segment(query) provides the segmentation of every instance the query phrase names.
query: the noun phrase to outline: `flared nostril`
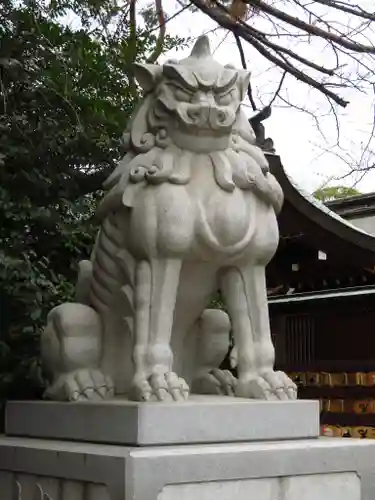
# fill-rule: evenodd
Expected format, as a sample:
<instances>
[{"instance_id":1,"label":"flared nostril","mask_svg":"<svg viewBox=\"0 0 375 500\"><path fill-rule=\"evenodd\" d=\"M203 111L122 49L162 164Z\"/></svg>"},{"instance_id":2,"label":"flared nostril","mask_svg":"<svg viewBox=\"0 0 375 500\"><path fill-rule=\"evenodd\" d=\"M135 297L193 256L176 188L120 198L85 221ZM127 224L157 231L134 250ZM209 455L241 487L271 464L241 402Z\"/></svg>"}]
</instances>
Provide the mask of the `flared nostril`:
<instances>
[{"instance_id":1,"label":"flared nostril","mask_svg":"<svg viewBox=\"0 0 375 500\"><path fill-rule=\"evenodd\" d=\"M199 109L192 109L194 110L189 110L188 113L187 112L189 118L195 122L199 120L201 113Z\"/></svg>"},{"instance_id":2,"label":"flared nostril","mask_svg":"<svg viewBox=\"0 0 375 500\"><path fill-rule=\"evenodd\" d=\"M217 115L217 118L219 123L223 123L226 119L226 115L223 111L219 111Z\"/></svg>"},{"instance_id":3,"label":"flared nostril","mask_svg":"<svg viewBox=\"0 0 375 500\"><path fill-rule=\"evenodd\" d=\"M213 128L218 128L225 127L231 124L228 122L230 122L228 114L224 111L216 108L212 108L210 114L210 126Z\"/></svg>"}]
</instances>

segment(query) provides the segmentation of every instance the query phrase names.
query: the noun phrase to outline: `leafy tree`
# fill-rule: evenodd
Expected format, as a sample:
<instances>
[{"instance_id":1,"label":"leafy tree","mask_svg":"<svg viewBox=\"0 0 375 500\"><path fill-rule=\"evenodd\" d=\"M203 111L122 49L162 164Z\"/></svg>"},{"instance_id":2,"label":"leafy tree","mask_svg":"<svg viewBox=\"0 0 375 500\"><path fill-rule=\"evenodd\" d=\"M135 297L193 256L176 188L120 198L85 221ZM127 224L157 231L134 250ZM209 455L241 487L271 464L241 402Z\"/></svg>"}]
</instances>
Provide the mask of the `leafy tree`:
<instances>
[{"instance_id":1,"label":"leafy tree","mask_svg":"<svg viewBox=\"0 0 375 500\"><path fill-rule=\"evenodd\" d=\"M323 202L333 201L334 200L344 198L361 194L359 191L352 187L340 186L328 186L320 188L313 193L314 197Z\"/></svg>"},{"instance_id":2,"label":"leafy tree","mask_svg":"<svg viewBox=\"0 0 375 500\"><path fill-rule=\"evenodd\" d=\"M39 0L26 1L6 0L0 4L0 305L0 396L27 397L40 394L42 383L35 385L35 374L38 370L38 344L40 330L51 307L62 301L71 299L76 271L74 263L89 255L95 232L94 212L102 182L122 154L120 139L138 96L138 90L130 72L133 60L155 60L163 51L185 42L179 38L170 38L158 26L154 9L150 7L143 11L143 21L137 27L132 7L121 10L110 0L54 0L49 3ZM73 27L61 21L68 15L75 20Z\"/></svg>"}]
</instances>

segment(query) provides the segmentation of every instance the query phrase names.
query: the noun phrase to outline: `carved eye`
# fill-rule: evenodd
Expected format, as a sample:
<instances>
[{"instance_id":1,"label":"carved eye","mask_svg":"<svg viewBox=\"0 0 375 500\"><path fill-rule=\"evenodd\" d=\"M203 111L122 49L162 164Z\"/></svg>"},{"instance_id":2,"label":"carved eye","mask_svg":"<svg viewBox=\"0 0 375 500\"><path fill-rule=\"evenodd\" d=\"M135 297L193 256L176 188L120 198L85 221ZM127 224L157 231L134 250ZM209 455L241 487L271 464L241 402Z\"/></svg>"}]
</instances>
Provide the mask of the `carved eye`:
<instances>
[{"instance_id":1,"label":"carved eye","mask_svg":"<svg viewBox=\"0 0 375 500\"><path fill-rule=\"evenodd\" d=\"M192 95L190 92L186 91L181 88L177 88L175 91L175 97L178 101L185 102L190 102L192 97Z\"/></svg>"},{"instance_id":2,"label":"carved eye","mask_svg":"<svg viewBox=\"0 0 375 500\"><path fill-rule=\"evenodd\" d=\"M219 105L226 106L231 104L234 98L234 91L232 90L225 94L218 94L216 97L216 101Z\"/></svg>"}]
</instances>

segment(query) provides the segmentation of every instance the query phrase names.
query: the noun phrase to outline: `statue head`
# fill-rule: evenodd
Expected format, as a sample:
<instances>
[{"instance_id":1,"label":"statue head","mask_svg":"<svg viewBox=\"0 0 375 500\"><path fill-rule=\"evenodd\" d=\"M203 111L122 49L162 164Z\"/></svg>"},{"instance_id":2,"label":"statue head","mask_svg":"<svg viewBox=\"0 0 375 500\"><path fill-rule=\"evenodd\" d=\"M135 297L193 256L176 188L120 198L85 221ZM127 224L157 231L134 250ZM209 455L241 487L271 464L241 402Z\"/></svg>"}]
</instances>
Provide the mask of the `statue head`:
<instances>
[{"instance_id":1,"label":"statue head","mask_svg":"<svg viewBox=\"0 0 375 500\"><path fill-rule=\"evenodd\" d=\"M134 113L123 136L126 154L106 181L104 187L108 192L101 205L101 213L106 214L121 202L124 206L133 207L136 191L133 185L168 183L183 185L190 182L199 156L199 165L213 165L213 174L217 184L224 190L230 192L237 187L241 189L253 189L258 183L265 198L269 199L268 190L278 192L268 181L261 182L269 170L267 159L256 144L256 138L251 125L241 107L249 82L249 72L236 69L229 65L224 66L213 60L207 36L200 36L188 58L177 61L168 61L163 65L135 64L135 75L145 94L137 109Z\"/></svg>"},{"instance_id":2,"label":"statue head","mask_svg":"<svg viewBox=\"0 0 375 500\"><path fill-rule=\"evenodd\" d=\"M223 66L214 60L211 53L208 36L200 36L195 44L189 57L178 61L169 61L162 65L135 64L135 71L136 79L147 94L152 94L154 106L153 110L154 122L162 122L167 134L178 147L189 149L194 149L203 143L209 144L208 149L222 149L227 147L232 130L237 118L237 114L248 85L249 73L243 70L238 70L229 65Z\"/></svg>"}]
</instances>

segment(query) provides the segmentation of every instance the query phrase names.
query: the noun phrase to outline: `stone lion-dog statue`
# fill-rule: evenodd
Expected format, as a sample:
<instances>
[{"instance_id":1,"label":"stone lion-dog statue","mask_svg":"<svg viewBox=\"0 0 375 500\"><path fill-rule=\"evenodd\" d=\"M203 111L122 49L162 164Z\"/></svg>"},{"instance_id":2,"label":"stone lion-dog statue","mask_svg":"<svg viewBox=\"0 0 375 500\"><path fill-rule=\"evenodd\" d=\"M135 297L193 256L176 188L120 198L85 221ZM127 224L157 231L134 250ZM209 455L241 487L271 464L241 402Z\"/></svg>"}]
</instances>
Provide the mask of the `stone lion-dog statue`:
<instances>
[{"instance_id":1,"label":"stone lion-dog statue","mask_svg":"<svg viewBox=\"0 0 375 500\"><path fill-rule=\"evenodd\" d=\"M281 188L271 173L265 155L256 145L255 134L241 108L250 77L248 72L219 64L212 58L208 37L202 36L197 41L189 57L179 61L171 60L163 65L135 64L134 74L145 94L123 135L127 153L104 184L106 194L98 208L101 225L91 259L80 263L75 302L62 304L50 311L41 342L42 361L48 381L45 398L72 401L104 399L120 395L136 401L184 401L190 393L218 394L261 399L296 399L296 386L285 373L274 371L274 350L270 333L265 276L265 268L277 249L279 237L276 215L284 202ZM230 330L235 340L231 358L238 371L237 379L228 371L219 368L229 349ZM217 290L221 291L228 312L207 308Z\"/></svg>"}]
</instances>

